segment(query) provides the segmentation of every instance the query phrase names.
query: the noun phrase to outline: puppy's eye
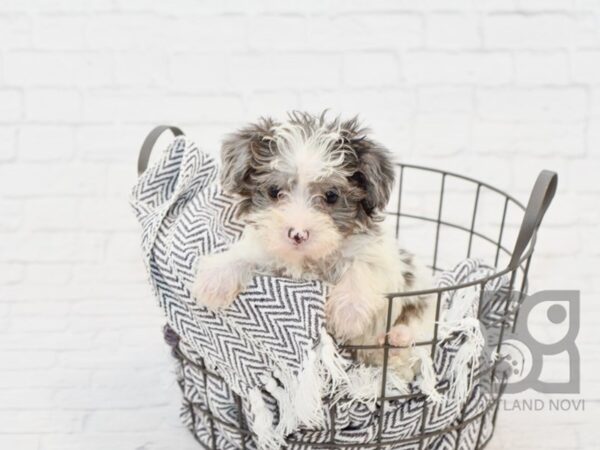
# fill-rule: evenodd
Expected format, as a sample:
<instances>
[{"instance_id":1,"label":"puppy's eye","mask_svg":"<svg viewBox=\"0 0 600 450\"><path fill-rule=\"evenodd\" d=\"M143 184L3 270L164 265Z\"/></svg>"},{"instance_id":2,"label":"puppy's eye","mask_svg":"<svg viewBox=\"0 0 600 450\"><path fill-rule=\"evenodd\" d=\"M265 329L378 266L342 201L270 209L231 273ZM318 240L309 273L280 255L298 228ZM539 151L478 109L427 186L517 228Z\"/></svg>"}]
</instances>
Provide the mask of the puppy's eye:
<instances>
[{"instance_id":1,"label":"puppy's eye","mask_svg":"<svg viewBox=\"0 0 600 450\"><path fill-rule=\"evenodd\" d=\"M268 194L270 198L274 199L278 199L279 193L282 191L276 186L270 186L268 189Z\"/></svg>"},{"instance_id":2,"label":"puppy's eye","mask_svg":"<svg viewBox=\"0 0 600 450\"><path fill-rule=\"evenodd\" d=\"M332 190L325 192L325 199L326 203L331 204L335 204L337 201L339 197L338 194L334 191L330 191Z\"/></svg>"}]
</instances>

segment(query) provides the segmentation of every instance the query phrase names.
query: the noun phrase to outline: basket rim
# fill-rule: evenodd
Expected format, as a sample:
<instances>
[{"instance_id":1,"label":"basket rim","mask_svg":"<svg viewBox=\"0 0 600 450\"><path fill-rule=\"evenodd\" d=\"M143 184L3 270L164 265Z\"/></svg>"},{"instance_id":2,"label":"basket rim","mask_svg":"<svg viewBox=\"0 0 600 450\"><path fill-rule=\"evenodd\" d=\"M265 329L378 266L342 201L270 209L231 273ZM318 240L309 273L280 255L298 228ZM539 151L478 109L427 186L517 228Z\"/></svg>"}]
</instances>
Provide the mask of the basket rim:
<instances>
[{"instance_id":1,"label":"basket rim","mask_svg":"<svg viewBox=\"0 0 600 450\"><path fill-rule=\"evenodd\" d=\"M449 286L418 290L409 290L401 292L389 292L384 294L385 297L391 300L398 298L436 294L440 295L444 292L453 291L478 285L483 286L492 280L514 271L513 269L508 266L500 271L494 266L494 273L471 281ZM454 172L421 165L398 162L393 164L401 169L407 168L437 173L445 177L452 177L466 181L472 182L480 187L484 187L503 196L507 202L510 201L521 210L525 212L526 208L523 204L513 196L485 182ZM535 233L532 238L527 249L518 261L518 266L523 270L522 266L532 255L538 233ZM438 221L419 216L411 216L414 218L436 222ZM461 229L462 227L440 221L440 223ZM397 216L400 214L394 213L389 214L393 216Z\"/></svg>"}]
</instances>

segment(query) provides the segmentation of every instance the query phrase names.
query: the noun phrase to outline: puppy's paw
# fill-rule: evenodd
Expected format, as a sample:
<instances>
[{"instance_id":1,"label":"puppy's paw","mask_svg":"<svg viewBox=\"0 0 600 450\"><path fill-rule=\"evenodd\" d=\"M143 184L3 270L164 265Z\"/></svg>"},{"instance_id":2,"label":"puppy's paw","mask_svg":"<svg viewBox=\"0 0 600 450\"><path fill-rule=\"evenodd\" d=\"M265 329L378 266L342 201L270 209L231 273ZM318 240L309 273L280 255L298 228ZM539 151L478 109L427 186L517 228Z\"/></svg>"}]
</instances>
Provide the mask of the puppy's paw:
<instances>
[{"instance_id":1,"label":"puppy's paw","mask_svg":"<svg viewBox=\"0 0 600 450\"><path fill-rule=\"evenodd\" d=\"M399 347L408 347L414 343L414 337L410 329L407 325L402 324L398 324L391 328L387 335L388 339L388 343L394 346ZM386 335L383 334L378 337L378 341L380 345L384 344Z\"/></svg>"},{"instance_id":2,"label":"puppy's paw","mask_svg":"<svg viewBox=\"0 0 600 450\"><path fill-rule=\"evenodd\" d=\"M365 334L373 318L373 314L368 299L364 298L360 292L352 291L342 286L335 286L331 292L327 301L325 310L328 330L339 340L345 341L354 339Z\"/></svg>"},{"instance_id":3,"label":"puppy's paw","mask_svg":"<svg viewBox=\"0 0 600 450\"><path fill-rule=\"evenodd\" d=\"M207 267L201 267L196 276L192 289L192 294L199 303L214 311L227 308L232 303L243 288L239 278L233 269L224 267L207 265Z\"/></svg>"}]
</instances>

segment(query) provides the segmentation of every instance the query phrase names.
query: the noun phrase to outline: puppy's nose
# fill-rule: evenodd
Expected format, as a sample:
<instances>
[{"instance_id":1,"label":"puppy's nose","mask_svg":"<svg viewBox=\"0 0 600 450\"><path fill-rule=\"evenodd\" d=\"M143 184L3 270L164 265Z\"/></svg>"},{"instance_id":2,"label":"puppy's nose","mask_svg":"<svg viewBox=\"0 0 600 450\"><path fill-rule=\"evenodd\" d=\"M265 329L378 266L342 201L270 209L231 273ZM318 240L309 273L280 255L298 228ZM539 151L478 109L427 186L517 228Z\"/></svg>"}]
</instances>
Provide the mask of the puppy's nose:
<instances>
[{"instance_id":1,"label":"puppy's nose","mask_svg":"<svg viewBox=\"0 0 600 450\"><path fill-rule=\"evenodd\" d=\"M296 244L300 244L308 240L309 236L309 231L307 230L301 230L293 228L289 228L288 233L288 238L294 242Z\"/></svg>"}]
</instances>

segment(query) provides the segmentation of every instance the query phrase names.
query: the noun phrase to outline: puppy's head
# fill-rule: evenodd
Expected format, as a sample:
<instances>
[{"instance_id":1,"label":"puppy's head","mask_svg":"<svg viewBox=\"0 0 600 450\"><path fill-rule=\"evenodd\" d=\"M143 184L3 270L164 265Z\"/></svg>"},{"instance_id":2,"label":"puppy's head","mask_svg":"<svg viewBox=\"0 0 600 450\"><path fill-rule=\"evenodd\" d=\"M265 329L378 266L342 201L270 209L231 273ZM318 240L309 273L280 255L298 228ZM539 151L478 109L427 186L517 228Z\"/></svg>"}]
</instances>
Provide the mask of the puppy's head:
<instances>
[{"instance_id":1,"label":"puppy's head","mask_svg":"<svg viewBox=\"0 0 600 450\"><path fill-rule=\"evenodd\" d=\"M381 212L388 202L394 179L394 171L388 151L367 137L367 130L361 127L356 118L347 121L327 120L324 115L315 116L304 113L292 113L284 123L276 122L270 119L262 119L229 136L222 146L222 184L224 189L241 197L240 212L258 232L264 248L281 261L293 263L320 260L338 249L342 239L348 235L366 232L375 227Z\"/></svg>"}]
</instances>

